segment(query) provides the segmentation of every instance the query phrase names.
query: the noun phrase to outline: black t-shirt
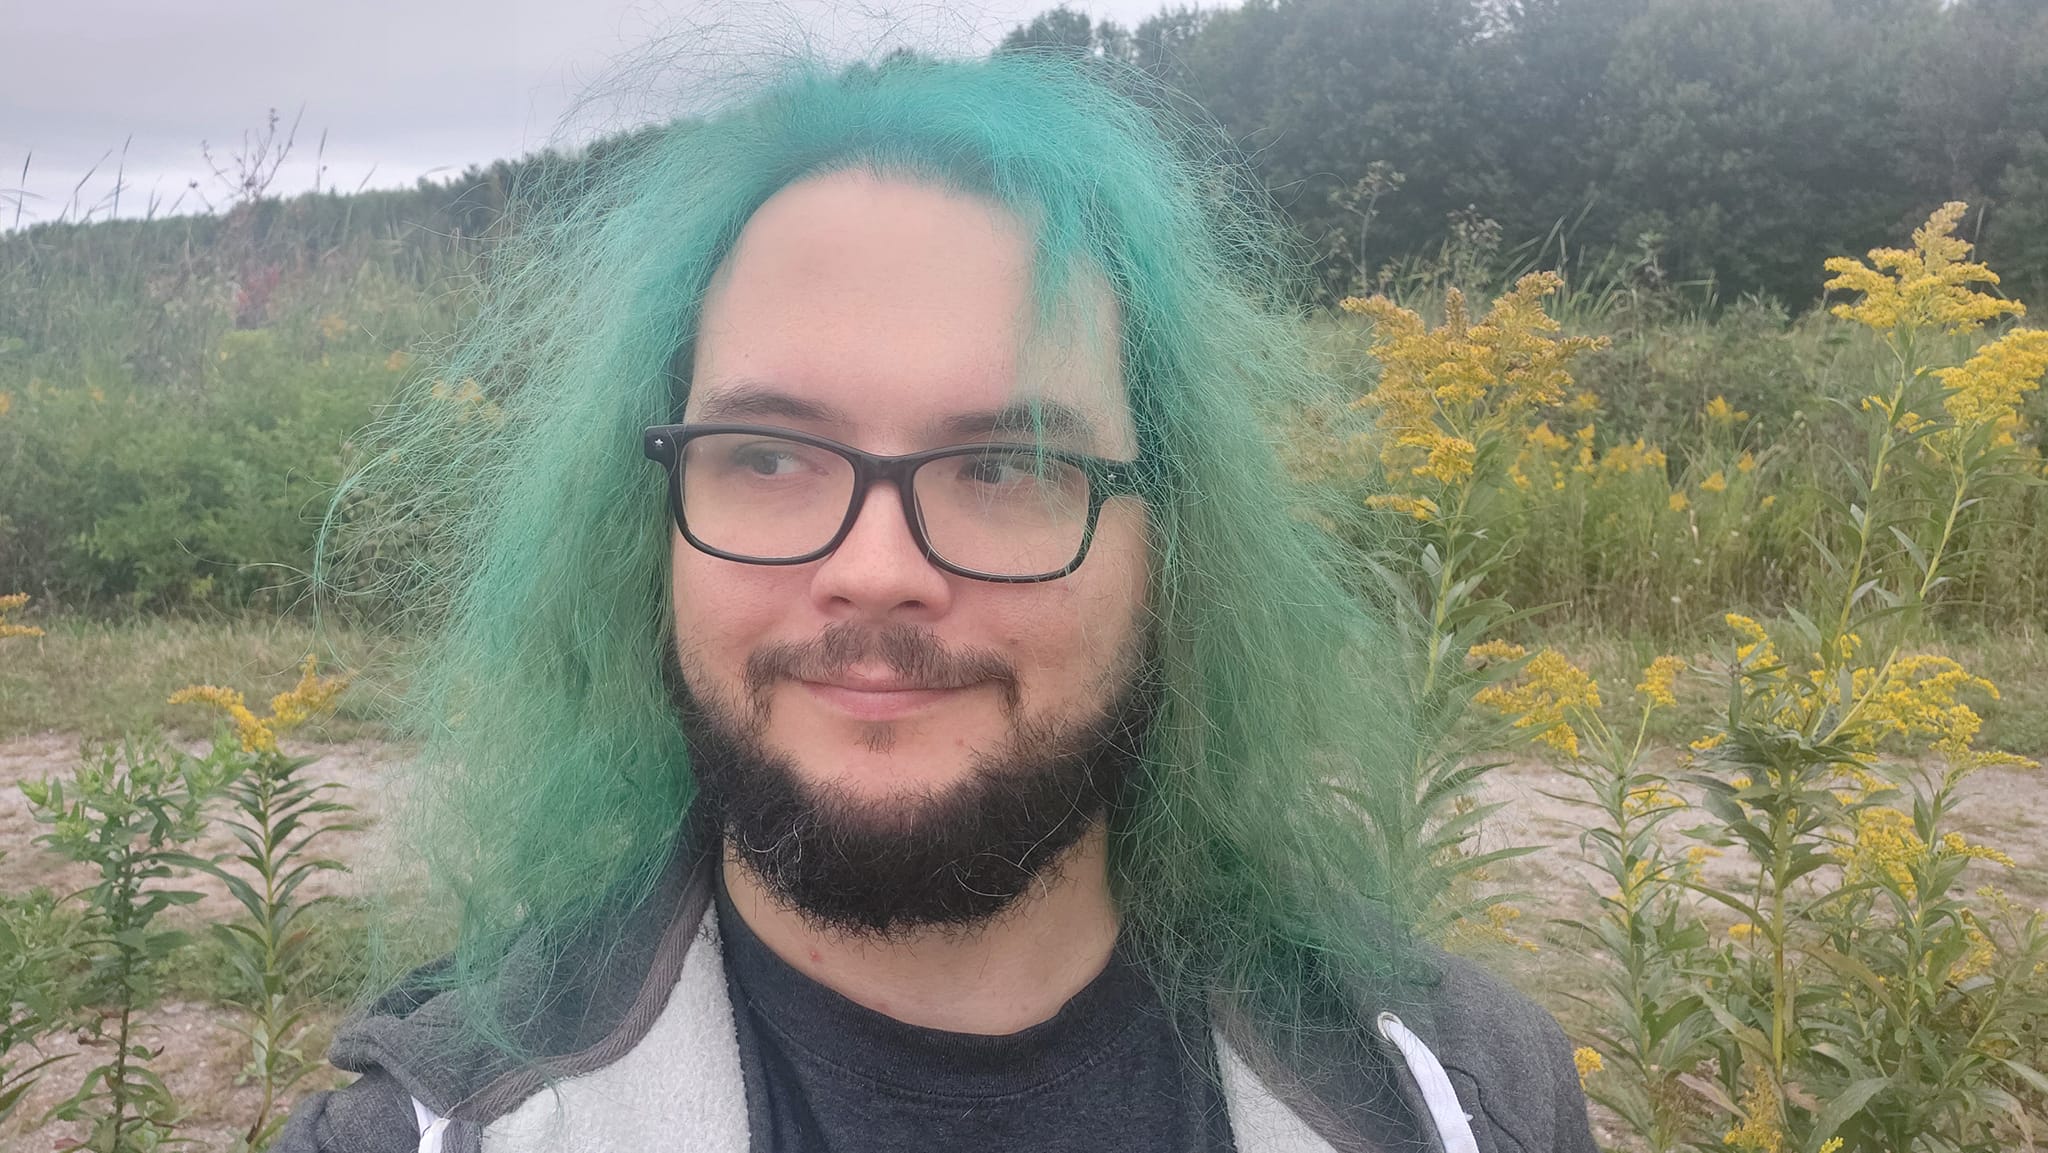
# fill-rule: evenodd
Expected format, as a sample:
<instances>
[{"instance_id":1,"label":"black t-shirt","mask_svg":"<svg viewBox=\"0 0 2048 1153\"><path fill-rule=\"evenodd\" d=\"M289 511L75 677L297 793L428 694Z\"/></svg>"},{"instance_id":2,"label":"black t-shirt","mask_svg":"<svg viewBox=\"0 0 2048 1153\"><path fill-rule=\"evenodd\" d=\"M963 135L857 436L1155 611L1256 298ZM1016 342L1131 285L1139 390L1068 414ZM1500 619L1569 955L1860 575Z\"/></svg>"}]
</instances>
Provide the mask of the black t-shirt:
<instances>
[{"instance_id":1,"label":"black t-shirt","mask_svg":"<svg viewBox=\"0 0 2048 1153\"><path fill-rule=\"evenodd\" d=\"M720 886L718 916L748 1104L752 1153L1061 1153L1112 1149L1130 1153L1225 1153L1234 1149L1225 1104L1214 1079L1214 1051L1204 1024L1171 1021L1149 984L1118 950L1102 972L1049 1020L1004 1037L955 1033L909 1025L858 1005L795 970L766 947L735 913Z\"/></svg>"}]
</instances>

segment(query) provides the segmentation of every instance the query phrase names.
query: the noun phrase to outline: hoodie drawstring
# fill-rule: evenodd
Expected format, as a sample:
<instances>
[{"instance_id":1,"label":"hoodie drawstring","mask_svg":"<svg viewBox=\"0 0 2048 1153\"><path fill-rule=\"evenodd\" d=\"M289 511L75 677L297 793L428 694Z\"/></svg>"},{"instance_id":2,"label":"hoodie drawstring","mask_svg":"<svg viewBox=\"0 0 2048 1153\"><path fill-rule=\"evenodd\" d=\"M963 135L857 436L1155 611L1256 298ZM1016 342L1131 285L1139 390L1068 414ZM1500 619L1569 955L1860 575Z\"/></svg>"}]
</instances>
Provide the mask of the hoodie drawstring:
<instances>
[{"instance_id":1,"label":"hoodie drawstring","mask_svg":"<svg viewBox=\"0 0 2048 1153\"><path fill-rule=\"evenodd\" d=\"M1376 1021L1379 1033L1397 1047L1417 1083L1443 1145L1444 1153L1480 1153L1470 1126L1471 1115L1464 1110L1447 1075L1438 1059L1428 1046L1392 1012L1380 1012Z\"/></svg>"},{"instance_id":2,"label":"hoodie drawstring","mask_svg":"<svg viewBox=\"0 0 2048 1153\"><path fill-rule=\"evenodd\" d=\"M449 1120L436 1114L415 1097L412 1101L421 1136L417 1153L442 1153L444 1133L449 1124Z\"/></svg>"}]
</instances>

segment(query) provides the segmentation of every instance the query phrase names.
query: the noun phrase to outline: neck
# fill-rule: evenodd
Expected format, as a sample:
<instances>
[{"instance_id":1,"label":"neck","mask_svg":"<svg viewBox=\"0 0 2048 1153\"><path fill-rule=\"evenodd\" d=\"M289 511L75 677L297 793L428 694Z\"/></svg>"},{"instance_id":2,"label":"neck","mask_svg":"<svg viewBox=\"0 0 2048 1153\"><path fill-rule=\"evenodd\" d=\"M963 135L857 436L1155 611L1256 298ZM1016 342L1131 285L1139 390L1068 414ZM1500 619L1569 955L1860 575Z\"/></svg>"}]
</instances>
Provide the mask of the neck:
<instances>
[{"instance_id":1,"label":"neck","mask_svg":"<svg viewBox=\"0 0 2048 1153\"><path fill-rule=\"evenodd\" d=\"M908 1024L954 1032L994 1035L1013 1033L1049 1019L1107 965L1119 926L1108 885L1106 832L1098 824L1002 915L966 929L946 927L881 939L820 927L783 903L727 848L722 874L737 913L770 950L797 970L856 1003Z\"/></svg>"}]
</instances>

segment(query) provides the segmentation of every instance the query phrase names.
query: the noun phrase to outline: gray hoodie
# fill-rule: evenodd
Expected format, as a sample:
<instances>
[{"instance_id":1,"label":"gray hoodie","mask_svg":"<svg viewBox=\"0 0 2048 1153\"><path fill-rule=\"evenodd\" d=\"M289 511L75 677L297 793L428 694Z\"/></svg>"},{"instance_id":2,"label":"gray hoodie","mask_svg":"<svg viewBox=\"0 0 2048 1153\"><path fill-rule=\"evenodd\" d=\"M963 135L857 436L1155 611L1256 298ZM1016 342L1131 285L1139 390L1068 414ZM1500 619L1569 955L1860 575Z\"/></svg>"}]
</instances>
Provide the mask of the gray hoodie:
<instances>
[{"instance_id":1,"label":"gray hoodie","mask_svg":"<svg viewBox=\"0 0 2048 1153\"><path fill-rule=\"evenodd\" d=\"M750 1141L737 1044L712 911L712 855L679 855L647 900L595 918L584 939L552 963L516 959L506 970L499 1001L506 1020L521 1021L515 1038L538 1058L519 1062L464 1037L453 994L431 992L440 962L417 972L337 1034L328 1058L360 1079L342 1090L314 1095L297 1106L275 1153L573 1153L657 1148L685 1153L744 1153ZM1435 979L1416 983L1397 1013L1379 1013L1373 1035L1359 1039L1386 1055L1408 1107L1440 1153L1595 1153L1569 1043L1548 1013L1464 961L1437 954ZM1251 1035L1220 1014L1214 1037L1233 1137L1240 1153L1324 1153L1377 1150L1375 1134L1358 1132L1271 1058Z\"/></svg>"}]
</instances>

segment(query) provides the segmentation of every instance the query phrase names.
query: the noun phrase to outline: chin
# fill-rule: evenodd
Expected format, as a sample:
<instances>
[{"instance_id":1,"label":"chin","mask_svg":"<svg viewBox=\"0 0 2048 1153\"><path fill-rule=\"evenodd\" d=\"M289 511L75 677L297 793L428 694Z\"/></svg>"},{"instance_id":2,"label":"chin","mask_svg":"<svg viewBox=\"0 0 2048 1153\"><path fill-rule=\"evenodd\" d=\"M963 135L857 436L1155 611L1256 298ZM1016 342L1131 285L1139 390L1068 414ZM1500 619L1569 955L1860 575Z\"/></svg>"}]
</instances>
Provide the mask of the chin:
<instances>
[{"instance_id":1,"label":"chin","mask_svg":"<svg viewBox=\"0 0 2048 1153\"><path fill-rule=\"evenodd\" d=\"M769 747L786 750L804 782L856 802L883 801L899 797L941 795L970 776L975 743L941 738L899 724L873 724L850 727L837 741L821 741L815 728L807 739L783 742L770 738Z\"/></svg>"}]
</instances>

